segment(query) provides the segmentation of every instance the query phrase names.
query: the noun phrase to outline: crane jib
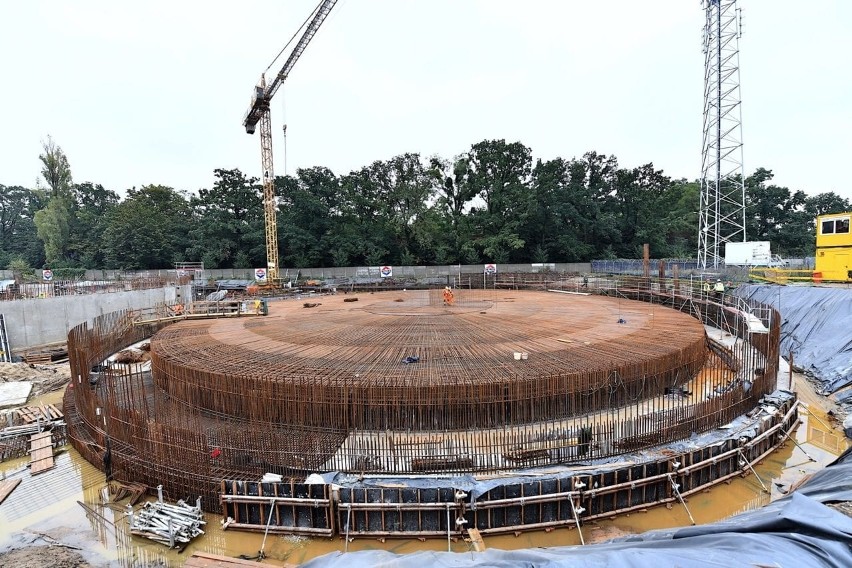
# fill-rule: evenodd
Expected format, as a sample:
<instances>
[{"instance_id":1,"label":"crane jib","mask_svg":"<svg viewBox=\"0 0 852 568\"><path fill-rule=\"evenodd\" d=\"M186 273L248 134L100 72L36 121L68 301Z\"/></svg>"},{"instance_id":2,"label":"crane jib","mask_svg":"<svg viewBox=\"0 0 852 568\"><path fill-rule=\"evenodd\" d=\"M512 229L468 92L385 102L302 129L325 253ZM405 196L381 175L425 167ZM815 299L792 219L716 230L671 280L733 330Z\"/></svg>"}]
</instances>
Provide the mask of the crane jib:
<instances>
[{"instance_id":1,"label":"crane jib","mask_svg":"<svg viewBox=\"0 0 852 568\"><path fill-rule=\"evenodd\" d=\"M285 63L269 85L264 87L263 81L255 87L250 107L243 119L243 124L249 134L253 134L263 113L269 109L271 100L289 74L291 70L338 0L324 0L315 11L315 16L310 22Z\"/></svg>"}]
</instances>

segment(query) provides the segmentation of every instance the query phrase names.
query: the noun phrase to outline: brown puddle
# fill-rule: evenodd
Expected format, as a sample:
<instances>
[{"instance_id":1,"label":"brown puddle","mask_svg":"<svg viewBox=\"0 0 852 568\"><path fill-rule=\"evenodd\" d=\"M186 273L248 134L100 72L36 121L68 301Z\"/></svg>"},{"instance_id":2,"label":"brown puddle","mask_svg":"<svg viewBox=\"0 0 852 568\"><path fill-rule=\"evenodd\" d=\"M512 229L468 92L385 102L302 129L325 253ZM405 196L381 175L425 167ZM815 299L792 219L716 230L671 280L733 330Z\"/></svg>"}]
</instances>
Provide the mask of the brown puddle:
<instances>
[{"instance_id":1,"label":"brown puddle","mask_svg":"<svg viewBox=\"0 0 852 568\"><path fill-rule=\"evenodd\" d=\"M52 538L64 544L82 548L81 552L94 566L181 566L194 550L229 556L255 556L261 548L264 535L221 530L221 516L206 514L206 534L198 538L181 553L128 534L124 507L111 508L105 505L109 498L104 482L104 475L79 456L69 444L68 449L57 456L55 469L31 477L24 458L0 464L0 472L9 478L21 478L22 482L0 507L0 551L27 545L44 545ZM713 522L747 510L758 508L784 495L792 485L825 466L848 447L849 442L840 431L831 429L829 417L813 402L809 411L801 413L802 422L794 436L801 448L789 441L755 468L758 476L737 477L708 491L690 496L686 503L697 524ZM689 514L680 503L670 508L658 507L583 525L582 530L586 544L653 529L690 526ZM323 539L269 535L265 544L266 562L273 564L300 563L327 553L345 551L343 538ZM504 549L580 545L580 535L575 528L558 528L549 532L532 531L509 535L483 537L486 547ZM356 539L348 544L348 551L380 549L403 553L425 550L448 550L447 539L388 539L384 542L374 539ZM449 544L452 552L472 551L472 545L457 537ZM43 396L30 404L62 402L60 392ZM77 501L87 504L95 512L88 512Z\"/></svg>"}]
</instances>

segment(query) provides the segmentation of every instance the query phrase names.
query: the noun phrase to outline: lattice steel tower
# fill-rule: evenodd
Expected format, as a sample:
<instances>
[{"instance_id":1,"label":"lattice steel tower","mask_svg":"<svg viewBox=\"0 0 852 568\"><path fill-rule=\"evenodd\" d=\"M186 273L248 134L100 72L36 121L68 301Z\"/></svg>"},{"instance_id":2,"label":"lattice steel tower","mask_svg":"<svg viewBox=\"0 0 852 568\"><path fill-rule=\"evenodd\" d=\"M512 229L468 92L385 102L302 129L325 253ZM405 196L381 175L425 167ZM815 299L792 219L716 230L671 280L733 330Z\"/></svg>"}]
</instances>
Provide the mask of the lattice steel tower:
<instances>
[{"instance_id":1,"label":"lattice steel tower","mask_svg":"<svg viewBox=\"0 0 852 568\"><path fill-rule=\"evenodd\" d=\"M705 17L703 36L703 50L705 57L704 100L701 187L700 199L698 257L702 268L717 268L724 261L724 243L746 241L745 196L741 118L740 80L738 40L741 36L741 19L736 0L702 0Z\"/></svg>"}]
</instances>

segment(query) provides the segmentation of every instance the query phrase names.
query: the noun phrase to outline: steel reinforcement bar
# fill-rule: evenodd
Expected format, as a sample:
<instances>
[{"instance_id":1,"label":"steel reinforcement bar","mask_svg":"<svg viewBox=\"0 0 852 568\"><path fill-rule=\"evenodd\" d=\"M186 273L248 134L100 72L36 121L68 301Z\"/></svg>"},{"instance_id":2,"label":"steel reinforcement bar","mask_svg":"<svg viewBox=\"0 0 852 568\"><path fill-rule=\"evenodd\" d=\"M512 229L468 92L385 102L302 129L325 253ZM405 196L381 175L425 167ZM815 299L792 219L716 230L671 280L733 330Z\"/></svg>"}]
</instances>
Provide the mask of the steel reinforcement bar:
<instances>
[{"instance_id":1,"label":"steel reinforcement bar","mask_svg":"<svg viewBox=\"0 0 852 568\"><path fill-rule=\"evenodd\" d=\"M125 481L140 481L152 487L162 483L172 498L202 496L207 510L216 510L221 479L257 479L267 471L294 477L321 470L410 474L440 472L481 472L566 463L613 456L681 439L717 427L755 407L760 397L775 389L780 320L776 311L757 304L740 305L719 299L687 294L670 282L641 279L631 282L602 281L597 291L667 305L740 336L735 351L742 369L735 373L721 357L710 355L702 373L694 379L687 376L669 393L644 398L642 389L614 380L582 395L595 400L594 404L551 402L541 408L552 417L536 420L539 407L518 414L524 419L493 416L493 426L461 430L387 431L354 429L341 415L311 419L312 408L308 405L286 421L273 421L277 410L261 407L250 413L243 403L247 385L234 381L218 395L240 412L211 411L176 397L157 385L155 377L143 367L100 367L110 354L154 334L161 326L133 326L133 313L117 312L99 317L91 326L84 324L69 332L69 354L75 386L65 394L69 437L76 448L91 462ZM748 315L762 311L766 332L753 333ZM690 395L676 389L689 380ZM271 396L268 407L281 403ZM93 369L100 379L92 385ZM381 407L371 411L378 414L389 409ZM534 384L519 387L533 392ZM646 376L645 386L655 380Z\"/></svg>"}]
</instances>

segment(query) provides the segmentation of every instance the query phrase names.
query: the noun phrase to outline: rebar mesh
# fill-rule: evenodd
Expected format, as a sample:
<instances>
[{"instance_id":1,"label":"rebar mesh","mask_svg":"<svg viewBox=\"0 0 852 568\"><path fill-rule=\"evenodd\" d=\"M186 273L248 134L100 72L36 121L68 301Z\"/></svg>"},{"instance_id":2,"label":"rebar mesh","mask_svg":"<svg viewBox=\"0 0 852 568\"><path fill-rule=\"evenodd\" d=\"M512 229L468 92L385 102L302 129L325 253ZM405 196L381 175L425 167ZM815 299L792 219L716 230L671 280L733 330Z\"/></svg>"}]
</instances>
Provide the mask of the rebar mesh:
<instances>
[{"instance_id":1,"label":"rebar mesh","mask_svg":"<svg viewBox=\"0 0 852 568\"><path fill-rule=\"evenodd\" d=\"M751 333L743 307L696 295L680 286L639 280L600 283L598 291L611 297L491 290L457 291L454 306L433 300L440 291L398 292L360 296L358 302L343 302L345 296L324 297L311 309L294 302L272 303L269 317L184 322L169 326L133 326L130 314L119 311L73 329L69 335L69 352L75 384L65 396L71 442L94 464L103 468L108 442L110 469L117 478L163 486L175 497L203 496L206 508L215 509L221 479L256 479L266 471L296 476L318 471L406 473L494 471L606 457L677 440L721 425L754 407L761 396L774 389L778 351L778 314L765 307L767 333ZM152 368L112 366L100 371L100 381L90 385L91 370L114 352L152 335ZM709 357L703 322L711 323L740 339Z\"/></svg>"}]
</instances>

